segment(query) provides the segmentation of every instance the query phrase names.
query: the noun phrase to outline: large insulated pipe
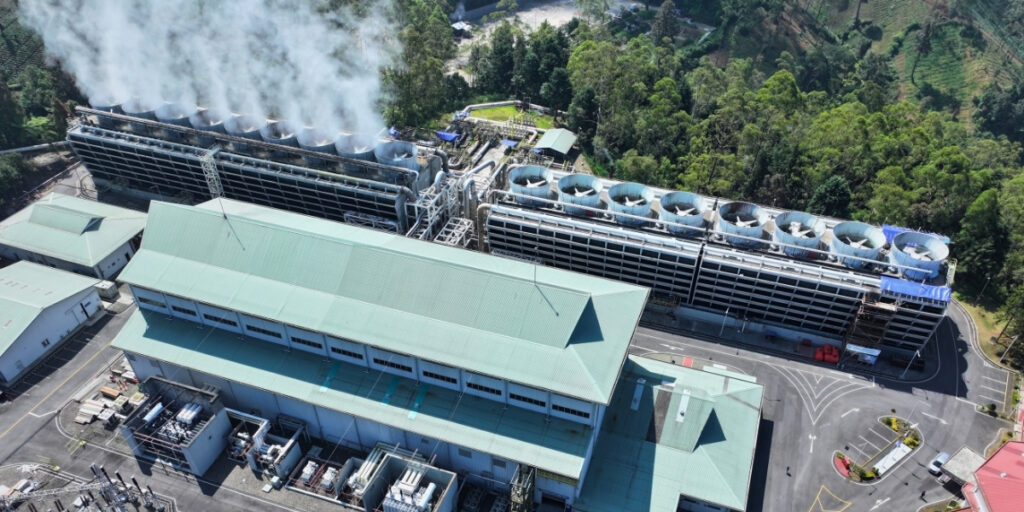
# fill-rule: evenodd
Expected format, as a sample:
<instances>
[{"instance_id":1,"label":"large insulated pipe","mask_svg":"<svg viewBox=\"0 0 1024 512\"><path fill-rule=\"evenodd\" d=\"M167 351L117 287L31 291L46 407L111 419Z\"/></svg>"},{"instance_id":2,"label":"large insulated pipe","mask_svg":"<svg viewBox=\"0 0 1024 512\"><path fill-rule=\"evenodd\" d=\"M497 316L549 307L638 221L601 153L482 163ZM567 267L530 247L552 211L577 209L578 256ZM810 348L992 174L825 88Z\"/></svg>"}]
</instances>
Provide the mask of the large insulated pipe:
<instances>
[{"instance_id":1,"label":"large insulated pipe","mask_svg":"<svg viewBox=\"0 0 1024 512\"><path fill-rule=\"evenodd\" d=\"M814 249L819 248L820 240L826 229L825 223L814 215L803 212L790 211L782 214L774 219L775 228L774 232L775 240L781 244L782 251L789 256L797 258L812 258L819 255L815 252L808 251L807 248Z\"/></svg>"},{"instance_id":2,"label":"large insulated pipe","mask_svg":"<svg viewBox=\"0 0 1024 512\"><path fill-rule=\"evenodd\" d=\"M650 218L655 195L651 188L641 184L628 182L617 184L609 188L608 193L609 202L608 207L613 212L646 218ZM631 226L641 226L648 221L625 215L615 215L615 220L621 224Z\"/></svg>"},{"instance_id":3,"label":"large insulated pipe","mask_svg":"<svg viewBox=\"0 0 1024 512\"><path fill-rule=\"evenodd\" d=\"M415 170L419 170L419 164L417 158L418 149L416 145L408 142L400 141L389 141L377 145L374 149L374 156L378 163Z\"/></svg>"},{"instance_id":4,"label":"large insulated pipe","mask_svg":"<svg viewBox=\"0 0 1024 512\"><path fill-rule=\"evenodd\" d=\"M908 279L920 281L930 279L938 276L942 266L949 254L948 246L937 237L928 234L910 231L897 234L893 239L893 255L897 264L901 265L900 271Z\"/></svg>"},{"instance_id":5,"label":"large insulated pipe","mask_svg":"<svg viewBox=\"0 0 1024 512\"><path fill-rule=\"evenodd\" d=\"M551 203L530 198L552 199L554 194L551 188L552 181L552 171L546 167L534 165L526 165L512 168L509 172L508 185L509 191L520 195L514 196L516 202L525 206L536 207L551 206Z\"/></svg>"},{"instance_id":6,"label":"large insulated pipe","mask_svg":"<svg viewBox=\"0 0 1024 512\"><path fill-rule=\"evenodd\" d=\"M577 205L592 208L602 208L601 194L603 190L603 183L596 177L586 174L569 174L559 179L557 185L559 202L562 202L566 213L576 216L594 216L599 214L590 210L572 206Z\"/></svg>"},{"instance_id":7,"label":"large insulated pipe","mask_svg":"<svg viewBox=\"0 0 1024 512\"><path fill-rule=\"evenodd\" d=\"M659 218L666 222L665 227L674 235L686 237L697 237L702 234L705 226L704 215L706 210L704 200L701 196L688 192L678 191L663 195L660 200Z\"/></svg>"},{"instance_id":8,"label":"large insulated pipe","mask_svg":"<svg viewBox=\"0 0 1024 512\"><path fill-rule=\"evenodd\" d=\"M335 147L335 141L336 137L326 132L313 128L307 127L298 133L296 139L300 148L311 151L329 154L336 154ZM310 165L325 165L325 160L309 156L303 156L303 159Z\"/></svg>"},{"instance_id":9,"label":"large insulated pipe","mask_svg":"<svg viewBox=\"0 0 1024 512\"><path fill-rule=\"evenodd\" d=\"M886 242L885 235L879 228L862 222L847 221L838 224L832 228L832 249L839 257L840 262L850 268L861 269L877 261L881 250ZM843 257L845 256L853 256L857 258Z\"/></svg>"},{"instance_id":10,"label":"large insulated pipe","mask_svg":"<svg viewBox=\"0 0 1024 512\"><path fill-rule=\"evenodd\" d=\"M758 248L765 245L757 240L762 238L764 227L768 220L768 213L759 206L751 203L741 202L731 202L723 205L718 209L719 230L726 235L724 240L731 245L744 248Z\"/></svg>"},{"instance_id":11,"label":"large insulated pipe","mask_svg":"<svg viewBox=\"0 0 1024 512\"><path fill-rule=\"evenodd\" d=\"M254 140L261 140L260 131L266 123L265 119L256 116L248 115L235 115L224 122L225 131L229 134L238 137ZM234 151L242 153L249 153L252 147L248 144L233 142L232 144Z\"/></svg>"}]
</instances>

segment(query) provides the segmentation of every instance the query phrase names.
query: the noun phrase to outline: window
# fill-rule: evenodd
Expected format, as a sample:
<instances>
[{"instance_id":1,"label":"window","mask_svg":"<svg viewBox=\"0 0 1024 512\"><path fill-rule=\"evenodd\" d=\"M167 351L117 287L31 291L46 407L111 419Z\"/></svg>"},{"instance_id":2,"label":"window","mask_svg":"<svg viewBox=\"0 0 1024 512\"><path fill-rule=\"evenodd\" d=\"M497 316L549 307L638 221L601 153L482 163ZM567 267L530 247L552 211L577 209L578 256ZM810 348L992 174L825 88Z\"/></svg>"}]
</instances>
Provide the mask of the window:
<instances>
[{"instance_id":1,"label":"window","mask_svg":"<svg viewBox=\"0 0 1024 512\"><path fill-rule=\"evenodd\" d=\"M192 316L197 316L196 311L184 307L178 306L172 306L171 309L176 312Z\"/></svg>"},{"instance_id":2,"label":"window","mask_svg":"<svg viewBox=\"0 0 1024 512\"><path fill-rule=\"evenodd\" d=\"M373 358L373 362L382 366L386 366L397 369L407 372L411 373L413 371L412 367L406 365L391 361L378 358Z\"/></svg>"},{"instance_id":3,"label":"window","mask_svg":"<svg viewBox=\"0 0 1024 512\"><path fill-rule=\"evenodd\" d=\"M166 306L163 302L156 300L140 296L137 296L136 299L138 302L152 306L162 308L166 308Z\"/></svg>"},{"instance_id":4,"label":"window","mask_svg":"<svg viewBox=\"0 0 1024 512\"><path fill-rule=\"evenodd\" d=\"M338 354L352 358L361 360L365 358L362 354L351 351L335 347L330 347L330 351L334 353Z\"/></svg>"},{"instance_id":5,"label":"window","mask_svg":"<svg viewBox=\"0 0 1024 512\"><path fill-rule=\"evenodd\" d=\"M469 388L480 391L492 394L497 396L501 396L502 394L501 390L482 385L477 383L467 382L466 385Z\"/></svg>"},{"instance_id":6,"label":"window","mask_svg":"<svg viewBox=\"0 0 1024 512\"><path fill-rule=\"evenodd\" d=\"M237 327L237 322L229 319L214 315L208 314L209 313L204 313L203 317L208 320L211 321L234 327Z\"/></svg>"},{"instance_id":7,"label":"window","mask_svg":"<svg viewBox=\"0 0 1024 512\"><path fill-rule=\"evenodd\" d=\"M527 403L541 407L546 407L546 402L544 401L521 395L513 393L509 393L509 398L522 402Z\"/></svg>"},{"instance_id":8,"label":"window","mask_svg":"<svg viewBox=\"0 0 1024 512\"><path fill-rule=\"evenodd\" d=\"M590 418L590 413L573 409L559 405L553 404L551 409L553 410L583 418Z\"/></svg>"},{"instance_id":9,"label":"window","mask_svg":"<svg viewBox=\"0 0 1024 512\"><path fill-rule=\"evenodd\" d=\"M493 466L504 469L505 467L506 469L506 462L503 460L495 458L492 458L492 460Z\"/></svg>"},{"instance_id":10,"label":"window","mask_svg":"<svg viewBox=\"0 0 1024 512\"><path fill-rule=\"evenodd\" d=\"M258 327L250 325L246 325L246 330L253 332L276 338L281 338L282 334L276 331L271 330Z\"/></svg>"},{"instance_id":11,"label":"window","mask_svg":"<svg viewBox=\"0 0 1024 512\"><path fill-rule=\"evenodd\" d=\"M323 349L323 344L310 340L294 336L292 336L291 339L294 343L311 347L318 349Z\"/></svg>"},{"instance_id":12,"label":"window","mask_svg":"<svg viewBox=\"0 0 1024 512\"><path fill-rule=\"evenodd\" d=\"M468 458L472 458L472 454L473 453L468 450L462 448L458 448L458 454L463 457Z\"/></svg>"},{"instance_id":13,"label":"window","mask_svg":"<svg viewBox=\"0 0 1024 512\"><path fill-rule=\"evenodd\" d=\"M43 347L48 347L50 344L50 340L48 339L44 339L41 343Z\"/></svg>"},{"instance_id":14,"label":"window","mask_svg":"<svg viewBox=\"0 0 1024 512\"><path fill-rule=\"evenodd\" d=\"M447 382L453 384L457 384L458 380L452 377L425 370L423 370L422 373L426 377L440 381Z\"/></svg>"}]
</instances>

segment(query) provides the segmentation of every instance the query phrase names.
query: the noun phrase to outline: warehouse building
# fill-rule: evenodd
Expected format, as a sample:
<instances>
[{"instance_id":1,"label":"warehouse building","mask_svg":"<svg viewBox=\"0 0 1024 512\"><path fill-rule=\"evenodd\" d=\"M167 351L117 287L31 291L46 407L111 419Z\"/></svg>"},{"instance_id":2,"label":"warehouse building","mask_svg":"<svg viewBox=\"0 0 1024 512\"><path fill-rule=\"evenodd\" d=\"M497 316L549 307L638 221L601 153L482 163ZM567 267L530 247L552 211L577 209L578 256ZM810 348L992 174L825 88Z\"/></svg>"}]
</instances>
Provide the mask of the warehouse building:
<instances>
[{"instance_id":1,"label":"warehouse building","mask_svg":"<svg viewBox=\"0 0 1024 512\"><path fill-rule=\"evenodd\" d=\"M0 223L0 258L30 261L101 279L112 279L127 264L138 246L139 238L146 221L147 214L82 198L55 193L50 193Z\"/></svg>"},{"instance_id":2,"label":"warehouse building","mask_svg":"<svg viewBox=\"0 0 1024 512\"><path fill-rule=\"evenodd\" d=\"M0 387L8 387L54 350L72 333L101 309L100 299L94 287L98 280L23 261L0 269Z\"/></svg>"},{"instance_id":3,"label":"warehouse building","mask_svg":"<svg viewBox=\"0 0 1024 512\"><path fill-rule=\"evenodd\" d=\"M423 242L220 198L195 207L153 202L142 248L120 278L130 286L140 306L113 344L124 350L139 378L156 376L199 388L217 389L225 405L268 419L282 415L302 421L309 435L351 449L369 451L382 442L422 453L438 466L507 490L511 504L546 499L572 504L581 494L614 395L629 393L643 367L625 355L648 292L635 286ZM625 416L631 403L660 401L653 390L641 391L636 399L615 402ZM619 382L623 367L634 368L632 385ZM756 438L756 424L741 427L743 437ZM636 413L654 421L654 404ZM671 434L653 441L671 446ZM665 405L678 409L678 397Z\"/></svg>"}]
</instances>

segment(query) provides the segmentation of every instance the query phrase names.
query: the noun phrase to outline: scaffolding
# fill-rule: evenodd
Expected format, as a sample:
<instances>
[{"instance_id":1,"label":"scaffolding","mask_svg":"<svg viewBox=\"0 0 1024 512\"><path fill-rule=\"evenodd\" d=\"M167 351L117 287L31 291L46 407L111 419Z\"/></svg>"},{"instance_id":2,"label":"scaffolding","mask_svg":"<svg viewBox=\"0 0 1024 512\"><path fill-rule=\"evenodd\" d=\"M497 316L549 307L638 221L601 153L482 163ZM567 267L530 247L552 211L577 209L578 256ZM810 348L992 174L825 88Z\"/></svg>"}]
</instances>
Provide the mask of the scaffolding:
<instances>
[{"instance_id":1,"label":"scaffolding","mask_svg":"<svg viewBox=\"0 0 1024 512\"><path fill-rule=\"evenodd\" d=\"M533 509L533 497L535 493L536 467L519 465L511 483L510 492L510 512L531 512Z\"/></svg>"},{"instance_id":2,"label":"scaffolding","mask_svg":"<svg viewBox=\"0 0 1024 512\"><path fill-rule=\"evenodd\" d=\"M849 324L849 328L844 338L844 345L855 345L870 348L876 348L882 345L890 324L899 307L897 303L884 301L878 294L867 292L864 296L853 321Z\"/></svg>"}]
</instances>

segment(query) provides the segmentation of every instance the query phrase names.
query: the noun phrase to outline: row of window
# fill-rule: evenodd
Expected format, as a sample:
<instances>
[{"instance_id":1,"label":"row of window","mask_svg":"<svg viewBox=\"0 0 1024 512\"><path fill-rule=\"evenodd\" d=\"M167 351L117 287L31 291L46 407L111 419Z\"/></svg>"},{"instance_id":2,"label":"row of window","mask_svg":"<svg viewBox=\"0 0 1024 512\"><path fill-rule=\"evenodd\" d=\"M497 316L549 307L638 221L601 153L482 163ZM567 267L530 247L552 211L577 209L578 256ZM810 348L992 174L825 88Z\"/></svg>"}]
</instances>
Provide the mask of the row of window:
<instances>
[{"instance_id":1,"label":"row of window","mask_svg":"<svg viewBox=\"0 0 1024 512\"><path fill-rule=\"evenodd\" d=\"M521 395L514 393L509 393L509 398L522 402L527 403L541 407L546 407L546 402L544 401Z\"/></svg>"},{"instance_id":2,"label":"row of window","mask_svg":"<svg viewBox=\"0 0 1024 512\"><path fill-rule=\"evenodd\" d=\"M466 387L498 396L502 396L502 391L498 389L471 382L467 382Z\"/></svg>"},{"instance_id":3,"label":"row of window","mask_svg":"<svg viewBox=\"0 0 1024 512\"><path fill-rule=\"evenodd\" d=\"M410 366L399 363L392 361L379 358L373 358L373 362L380 365L389 367L401 370L410 373L414 370Z\"/></svg>"},{"instance_id":4,"label":"row of window","mask_svg":"<svg viewBox=\"0 0 1024 512\"><path fill-rule=\"evenodd\" d=\"M552 410L558 411L564 413L580 417L590 419L590 412L581 411L559 405L555 404L552 404Z\"/></svg>"},{"instance_id":5,"label":"row of window","mask_svg":"<svg viewBox=\"0 0 1024 512\"><path fill-rule=\"evenodd\" d=\"M257 333L273 337L278 339L282 338L282 333L272 330L254 326L248 324L245 326L248 331Z\"/></svg>"},{"instance_id":6,"label":"row of window","mask_svg":"<svg viewBox=\"0 0 1024 512\"><path fill-rule=\"evenodd\" d=\"M423 370L422 373L426 377L440 381L445 382L452 384L457 384L459 379L445 375L433 372L427 370Z\"/></svg>"},{"instance_id":7,"label":"row of window","mask_svg":"<svg viewBox=\"0 0 1024 512\"><path fill-rule=\"evenodd\" d=\"M291 338L292 342L303 345L322 350L323 346L322 344L314 341L299 337L293 336Z\"/></svg>"},{"instance_id":8,"label":"row of window","mask_svg":"<svg viewBox=\"0 0 1024 512\"><path fill-rule=\"evenodd\" d=\"M214 315L209 314L205 312L203 315L205 319L215 322L234 327L238 326L237 322L229 319Z\"/></svg>"},{"instance_id":9,"label":"row of window","mask_svg":"<svg viewBox=\"0 0 1024 512\"><path fill-rule=\"evenodd\" d=\"M331 352L352 358L360 360L364 359L363 354L331 346L330 349Z\"/></svg>"}]
</instances>

